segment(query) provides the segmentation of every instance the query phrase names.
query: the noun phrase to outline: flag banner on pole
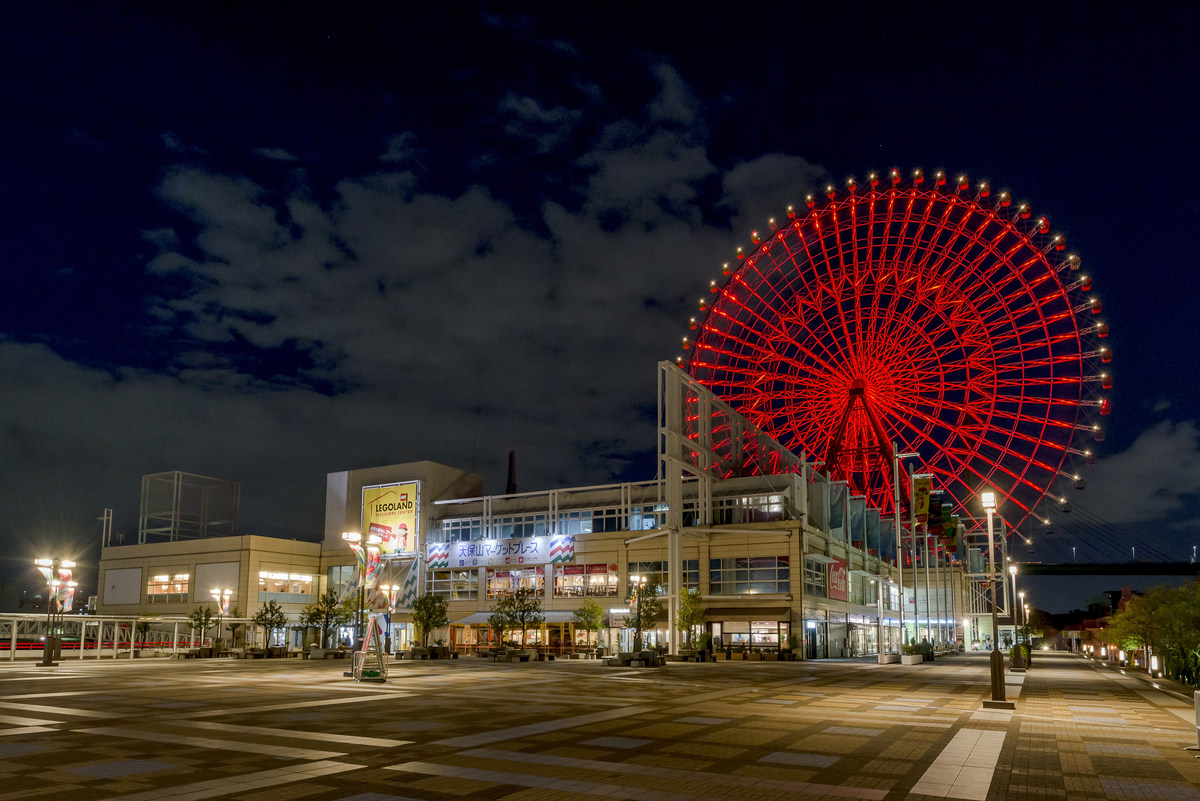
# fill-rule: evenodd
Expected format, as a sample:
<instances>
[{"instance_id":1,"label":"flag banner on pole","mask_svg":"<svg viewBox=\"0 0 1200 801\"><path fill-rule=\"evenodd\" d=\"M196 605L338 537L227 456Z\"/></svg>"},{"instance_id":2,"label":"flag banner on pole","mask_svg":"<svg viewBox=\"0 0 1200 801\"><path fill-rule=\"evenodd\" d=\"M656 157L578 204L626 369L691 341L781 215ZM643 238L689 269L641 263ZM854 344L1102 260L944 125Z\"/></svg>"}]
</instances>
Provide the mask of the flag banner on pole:
<instances>
[{"instance_id":1,"label":"flag banner on pole","mask_svg":"<svg viewBox=\"0 0 1200 801\"><path fill-rule=\"evenodd\" d=\"M363 549L366 553L365 557L364 578L364 589L373 589L379 580L381 563L381 550L372 544Z\"/></svg>"},{"instance_id":2,"label":"flag banner on pole","mask_svg":"<svg viewBox=\"0 0 1200 801\"><path fill-rule=\"evenodd\" d=\"M939 493L931 493L928 500L929 505L928 510L927 529L930 536L940 539L944 534L944 530L942 506L942 500Z\"/></svg>"},{"instance_id":3,"label":"flag banner on pole","mask_svg":"<svg viewBox=\"0 0 1200 801\"><path fill-rule=\"evenodd\" d=\"M408 608L412 607L417 597L418 573L417 564L417 560L415 559L409 562L408 571L403 581L398 603L398 607Z\"/></svg>"},{"instance_id":4,"label":"flag banner on pole","mask_svg":"<svg viewBox=\"0 0 1200 801\"><path fill-rule=\"evenodd\" d=\"M932 475L923 474L914 476L912 480L914 507L917 521L923 523L928 522L930 495L932 487Z\"/></svg>"}]
</instances>

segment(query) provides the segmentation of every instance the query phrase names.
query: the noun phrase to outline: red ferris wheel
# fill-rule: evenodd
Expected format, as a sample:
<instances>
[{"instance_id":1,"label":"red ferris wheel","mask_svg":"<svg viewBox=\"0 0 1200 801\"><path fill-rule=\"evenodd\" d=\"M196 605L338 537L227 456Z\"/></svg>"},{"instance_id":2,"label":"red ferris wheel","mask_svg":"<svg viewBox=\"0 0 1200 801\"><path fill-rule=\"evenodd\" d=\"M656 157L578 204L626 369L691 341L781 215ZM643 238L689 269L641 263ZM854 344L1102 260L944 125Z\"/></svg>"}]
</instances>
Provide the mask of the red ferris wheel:
<instances>
[{"instance_id":1,"label":"red ferris wheel","mask_svg":"<svg viewBox=\"0 0 1200 801\"><path fill-rule=\"evenodd\" d=\"M1064 482L1083 488L1076 464L1091 460L1091 441L1103 438L1093 416L1110 411L1100 391L1111 386L1100 301L1090 295L1091 281L1046 219L983 184L915 172L909 180L896 171L808 199L806 211L788 208L788 219L750 237L754 247L723 268L725 278L713 281L681 360L685 369L755 424L791 449L822 463L820 469L880 510L892 510L894 447L917 454L917 471L934 475L934 485L964 503L989 486L1007 498L1004 515L1018 525L1050 491L1058 494Z\"/></svg>"}]
</instances>

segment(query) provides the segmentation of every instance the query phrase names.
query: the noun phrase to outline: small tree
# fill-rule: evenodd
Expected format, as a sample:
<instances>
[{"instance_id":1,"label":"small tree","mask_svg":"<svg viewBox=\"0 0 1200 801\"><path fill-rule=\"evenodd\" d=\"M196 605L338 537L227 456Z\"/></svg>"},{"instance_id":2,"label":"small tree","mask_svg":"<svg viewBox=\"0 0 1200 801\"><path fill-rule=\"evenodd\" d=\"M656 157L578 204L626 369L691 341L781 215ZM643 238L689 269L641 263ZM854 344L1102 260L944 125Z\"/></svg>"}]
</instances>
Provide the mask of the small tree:
<instances>
[{"instance_id":1,"label":"small tree","mask_svg":"<svg viewBox=\"0 0 1200 801\"><path fill-rule=\"evenodd\" d=\"M412 606L412 619L420 634L422 646L427 648L429 636L432 631L446 626L449 622L447 611L447 600L441 596L433 593L428 593L415 600Z\"/></svg>"},{"instance_id":2,"label":"small tree","mask_svg":"<svg viewBox=\"0 0 1200 801\"><path fill-rule=\"evenodd\" d=\"M662 609L662 603L659 594L660 583L655 575L650 575L644 584L639 585L635 588L634 601L635 605L633 616L635 632L634 651L643 651L643 630L655 628L658 616Z\"/></svg>"},{"instance_id":3,"label":"small tree","mask_svg":"<svg viewBox=\"0 0 1200 801\"><path fill-rule=\"evenodd\" d=\"M253 622L264 629L266 638L265 646L269 647L273 641L274 632L283 629L287 623L287 617L277 601L271 600L263 604L261 609L254 615Z\"/></svg>"},{"instance_id":4,"label":"small tree","mask_svg":"<svg viewBox=\"0 0 1200 801\"><path fill-rule=\"evenodd\" d=\"M331 632L334 628L349 623L353 618L352 604L348 604L344 601L339 601L335 592L330 589L319 596L317 602L305 607L300 616L300 622L307 627L319 629L321 647L329 647L329 640Z\"/></svg>"},{"instance_id":5,"label":"small tree","mask_svg":"<svg viewBox=\"0 0 1200 801\"><path fill-rule=\"evenodd\" d=\"M200 631L200 638L202 644L208 629L212 628L215 621L215 617L211 609L206 606L198 606L190 612L187 619L192 629Z\"/></svg>"},{"instance_id":6,"label":"small tree","mask_svg":"<svg viewBox=\"0 0 1200 801\"><path fill-rule=\"evenodd\" d=\"M151 627L150 621L144 620L139 620L135 625L135 629L141 642L143 648L145 647Z\"/></svg>"},{"instance_id":7,"label":"small tree","mask_svg":"<svg viewBox=\"0 0 1200 801\"><path fill-rule=\"evenodd\" d=\"M593 645L593 634L603 626L603 609L594 599L588 598L572 613L572 622L576 628L588 631L588 644Z\"/></svg>"},{"instance_id":8,"label":"small tree","mask_svg":"<svg viewBox=\"0 0 1200 801\"><path fill-rule=\"evenodd\" d=\"M512 596L501 599L493 609L493 613L502 615L506 621L509 629L521 631L520 645L524 648L527 630L539 626L545 619L541 609L541 601L535 588L529 587L521 587L514 592Z\"/></svg>"},{"instance_id":9,"label":"small tree","mask_svg":"<svg viewBox=\"0 0 1200 801\"><path fill-rule=\"evenodd\" d=\"M226 626L231 635L231 647L236 647L238 631L244 624L236 621L231 621ZM233 607L229 614L231 618L236 618L241 617L241 613L239 607Z\"/></svg>"},{"instance_id":10,"label":"small tree","mask_svg":"<svg viewBox=\"0 0 1200 801\"><path fill-rule=\"evenodd\" d=\"M681 588L679 595L679 605L674 623L677 630L684 635L687 649L693 648L693 639L695 628L702 624L704 619L704 607L699 588Z\"/></svg>"},{"instance_id":11,"label":"small tree","mask_svg":"<svg viewBox=\"0 0 1200 801\"><path fill-rule=\"evenodd\" d=\"M499 645L504 645L503 636L505 631L511 628L511 623L507 616L501 609L497 608L489 615L488 622L489 627L494 634L494 640Z\"/></svg>"}]
</instances>

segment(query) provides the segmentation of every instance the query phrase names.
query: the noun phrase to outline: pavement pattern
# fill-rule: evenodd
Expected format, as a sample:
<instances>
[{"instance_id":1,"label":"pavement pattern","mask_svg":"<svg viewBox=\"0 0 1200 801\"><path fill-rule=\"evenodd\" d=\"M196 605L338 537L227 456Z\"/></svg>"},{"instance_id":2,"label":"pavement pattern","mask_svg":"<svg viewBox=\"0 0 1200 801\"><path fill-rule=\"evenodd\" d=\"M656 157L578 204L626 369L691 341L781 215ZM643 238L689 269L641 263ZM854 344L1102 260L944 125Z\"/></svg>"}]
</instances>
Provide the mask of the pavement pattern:
<instances>
[{"instance_id":1,"label":"pavement pattern","mask_svg":"<svg viewBox=\"0 0 1200 801\"><path fill-rule=\"evenodd\" d=\"M0 662L0 800L43 798L200 801L205 799L347 801L542 799L685 801L693 799L1200 799L1200 760L1183 747L1198 744L1191 699L1184 688L1131 676L1071 654L1038 653L1029 672L1007 676L1015 711L984 710L981 702L990 695L986 656L966 654L913 666L853 662L726 662L629 669L580 660L511 664L472 659L394 663L387 684L358 684L343 675L345 661L261 660L67 660L54 667Z\"/></svg>"}]
</instances>

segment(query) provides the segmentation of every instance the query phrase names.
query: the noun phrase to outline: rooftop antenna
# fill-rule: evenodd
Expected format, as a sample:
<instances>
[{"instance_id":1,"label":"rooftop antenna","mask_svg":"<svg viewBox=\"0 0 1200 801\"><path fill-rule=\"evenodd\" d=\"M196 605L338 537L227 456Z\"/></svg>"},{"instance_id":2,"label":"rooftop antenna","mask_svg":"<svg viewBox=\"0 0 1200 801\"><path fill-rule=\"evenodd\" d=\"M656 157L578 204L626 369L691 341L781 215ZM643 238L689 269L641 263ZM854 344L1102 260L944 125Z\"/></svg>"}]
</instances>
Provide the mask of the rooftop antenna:
<instances>
[{"instance_id":1,"label":"rooftop antenna","mask_svg":"<svg viewBox=\"0 0 1200 801\"><path fill-rule=\"evenodd\" d=\"M111 544L112 533L113 511L111 508L105 508L102 517L97 519L102 522L102 532L101 541L102 547L109 547Z\"/></svg>"}]
</instances>

